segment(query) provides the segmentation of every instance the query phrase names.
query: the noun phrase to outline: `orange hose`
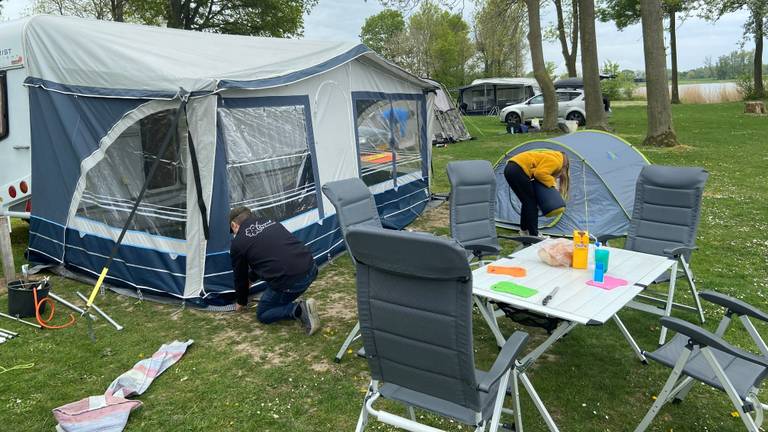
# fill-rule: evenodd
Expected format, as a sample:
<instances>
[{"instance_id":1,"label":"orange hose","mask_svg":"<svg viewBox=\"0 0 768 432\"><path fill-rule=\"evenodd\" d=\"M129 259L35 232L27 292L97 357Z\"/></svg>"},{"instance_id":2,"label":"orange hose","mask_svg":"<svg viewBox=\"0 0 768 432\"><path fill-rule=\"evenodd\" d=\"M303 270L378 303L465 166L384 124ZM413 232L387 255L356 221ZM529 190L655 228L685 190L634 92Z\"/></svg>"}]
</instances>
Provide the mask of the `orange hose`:
<instances>
[{"instance_id":1,"label":"orange hose","mask_svg":"<svg viewBox=\"0 0 768 432\"><path fill-rule=\"evenodd\" d=\"M74 315L70 313L70 321L62 325L52 325L48 324L53 317L55 309L55 304L50 298L46 297L38 302L37 291L37 287L33 287L33 297L35 306L35 310L36 318L39 324L45 328L52 329L61 329L66 328L74 324L76 320ZM50 306L49 316L45 319L42 319L40 313L41 306L48 302Z\"/></svg>"}]
</instances>

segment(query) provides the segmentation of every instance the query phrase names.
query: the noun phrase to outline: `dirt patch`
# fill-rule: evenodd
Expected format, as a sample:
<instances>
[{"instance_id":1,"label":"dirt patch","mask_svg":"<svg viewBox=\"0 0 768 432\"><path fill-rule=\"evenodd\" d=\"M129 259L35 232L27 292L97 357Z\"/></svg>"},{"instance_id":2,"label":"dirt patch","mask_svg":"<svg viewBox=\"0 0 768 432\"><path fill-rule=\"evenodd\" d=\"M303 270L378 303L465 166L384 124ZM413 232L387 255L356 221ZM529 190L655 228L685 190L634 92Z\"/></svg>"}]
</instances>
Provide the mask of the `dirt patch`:
<instances>
[{"instance_id":1,"label":"dirt patch","mask_svg":"<svg viewBox=\"0 0 768 432\"><path fill-rule=\"evenodd\" d=\"M332 365L329 363L325 361L320 361L312 364L310 367L313 371L320 372L322 372L321 373L330 371L332 369Z\"/></svg>"},{"instance_id":2,"label":"dirt patch","mask_svg":"<svg viewBox=\"0 0 768 432\"><path fill-rule=\"evenodd\" d=\"M330 324L333 326L340 323L344 323L343 326L347 327L346 321L354 319L357 315L357 305L354 297L344 293L335 293L329 296L327 300L323 301L319 308L319 312L323 320L323 325Z\"/></svg>"},{"instance_id":3,"label":"dirt patch","mask_svg":"<svg viewBox=\"0 0 768 432\"><path fill-rule=\"evenodd\" d=\"M430 232L436 232L441 229L445 229L449 227L450 211L450 206L448 202L445 202L437 207L429 210L425 212L416 220L412 226L413 229Z\"/></svg>"},{"instance_id":4,"label":"dirt patch","mask_svg":"<svg viewBox=\"0 0 768 432\"><path fill-rule=\"evenodd\" d=\"M280 346L265 344L260 336L264 334L264 330L255 323L248 332L231 328L228 328L214 336L213 343L218 346L224 349L232 350L237 353L247 355L256 363L263 367L269 368L282 366L294 363L298 360L298 355L290 351L283 350Z\"/></svg>"}]
</instances>

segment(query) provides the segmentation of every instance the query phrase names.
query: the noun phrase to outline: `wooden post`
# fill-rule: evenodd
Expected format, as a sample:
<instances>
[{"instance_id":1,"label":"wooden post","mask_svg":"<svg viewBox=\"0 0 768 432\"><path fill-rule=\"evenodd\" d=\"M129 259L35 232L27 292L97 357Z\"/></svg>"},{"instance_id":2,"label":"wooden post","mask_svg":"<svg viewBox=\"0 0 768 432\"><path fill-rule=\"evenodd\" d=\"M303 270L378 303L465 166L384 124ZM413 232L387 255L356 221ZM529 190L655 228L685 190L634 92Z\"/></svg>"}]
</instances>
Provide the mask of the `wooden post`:
<instances>
[{"instance_id":1,"label":"wooden post","mask_svg":"<svg viewBox=\"0 0 768 432\"><path fill-rule=\"evenodd\" d=\"M0 257L2 260L3 270L6 283L15 279L15 267L12 249L9 226L10 222L10 218L0 217Z\"/></svg>"}]
</instances>

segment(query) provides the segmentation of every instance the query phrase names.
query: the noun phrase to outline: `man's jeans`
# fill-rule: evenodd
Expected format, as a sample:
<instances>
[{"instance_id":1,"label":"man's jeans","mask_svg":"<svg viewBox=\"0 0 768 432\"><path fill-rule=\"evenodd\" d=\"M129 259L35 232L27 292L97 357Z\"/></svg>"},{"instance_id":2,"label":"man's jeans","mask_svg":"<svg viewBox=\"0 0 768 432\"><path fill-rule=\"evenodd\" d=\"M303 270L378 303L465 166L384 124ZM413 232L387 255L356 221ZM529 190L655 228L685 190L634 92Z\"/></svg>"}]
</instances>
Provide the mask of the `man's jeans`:
<instances>
[{"instance_id":1,"label":"man's jeans","mask_svg":"<svg viewBox=\"0 0 768 432\"><path fill-rule=\"evenodd\" d=\"M293 302L304 293L315 279L318 273L317 265L313 265L309 272L302 278L295 282L286 290L277 290L268 286L261 296L259 302L257 310L257 317L260 322L267 324L282 320L295 319L298 304Z\"/></svg>"}]
</instances>

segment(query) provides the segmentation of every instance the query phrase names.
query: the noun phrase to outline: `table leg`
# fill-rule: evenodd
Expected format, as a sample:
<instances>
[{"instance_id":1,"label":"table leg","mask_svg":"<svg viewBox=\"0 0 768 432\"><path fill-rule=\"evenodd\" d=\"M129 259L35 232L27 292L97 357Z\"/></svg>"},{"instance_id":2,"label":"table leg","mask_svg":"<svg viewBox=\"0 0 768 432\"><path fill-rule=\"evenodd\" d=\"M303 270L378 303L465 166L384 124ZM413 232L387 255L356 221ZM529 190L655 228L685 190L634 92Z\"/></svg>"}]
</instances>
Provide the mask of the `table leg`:
<instances>
[{"instance_id":1,"label":"table leg","mask_svg":"<svg viewBox=\"0 0 768 432\"><path fill-rule=\"evenodd\" d=\"M669 288L666 306L664 316L671 317L672 306L673 308L675 288L677 277L677 261L675 260L670 268L670 275ZM661 326L661 332L659 340L659 347L665 343L667 331L667 327Z\"/></svg>"},{"instance_id":2,"label":"table leg","mask_svg":"<svg viewBox=\"0 0 768 432\"><path fill-rule=\"evenodd\" d=\"M520 380L528 393L550 432L559 432L559 430L535 389L531 383L525 372L521 372L519 375Z\"/></svg>"},{"instance_id":3,"label":"table leg","mask_svg":"<svg viewBox=\"0 0 768 432\"><path fill-rule=\"evenodd\" d=\"M533 350L520 361L522 363L524 370L528 368L556 342L578 326L578 323L567 321L562 321L547 339Z\"/></svg>"},{"instance_id":4,"label":"table leg","mask_svg":"<svg viewBox=\"0 0 768 432\"><path fill-rule=\"evenodd\" d=\"M473 296L474 301L480 312L482 316L488 325L492 333L496 340L498 347L503 347L506 341L498 326L497 320L493 316L493 310L489 311L485 306L484 301L477 296Z\"/></svg>"},{"instance_id":5,"label":"table leg","mask_svg":"<svg viewBox=\"0 0 768 432\"><path fill-rule=\"evenodd\" d=\"M642 363L647 365L648 363L642 351L622 321L617 314L613 316L613 319L617 325L624 337L628 342L630 346Z\"/></svg>"}]
</instances>

